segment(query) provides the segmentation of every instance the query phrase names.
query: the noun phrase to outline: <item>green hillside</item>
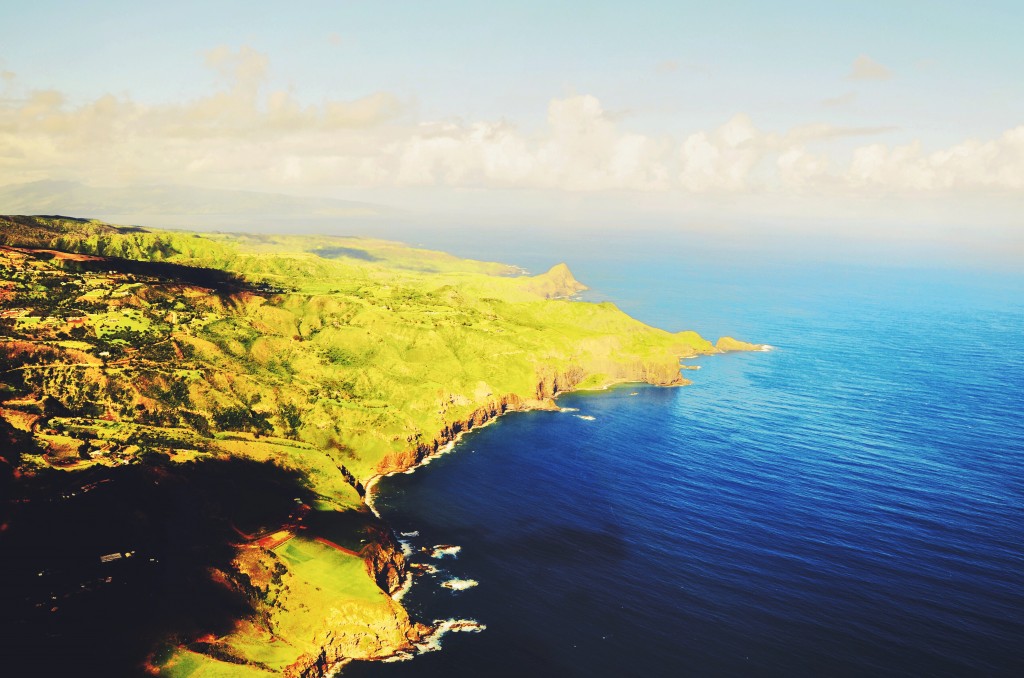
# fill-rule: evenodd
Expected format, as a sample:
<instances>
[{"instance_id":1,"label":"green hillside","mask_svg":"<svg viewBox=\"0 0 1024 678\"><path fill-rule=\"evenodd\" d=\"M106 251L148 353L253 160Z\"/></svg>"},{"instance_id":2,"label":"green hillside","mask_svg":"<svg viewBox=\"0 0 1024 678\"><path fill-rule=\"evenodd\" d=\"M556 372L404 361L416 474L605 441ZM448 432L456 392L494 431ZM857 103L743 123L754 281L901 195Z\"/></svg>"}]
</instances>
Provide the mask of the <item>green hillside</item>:
<instances>
[{"instance_id":1,"label":"green hillside","mask_svg":"<svg viewBox=\"0 0 1024 678\"><path fill-rule=\"evenodd\" d=\"M631 319L612 304L571 300L582 287L563 264L537 277L502 264L471 261L382 240L356 238L206 234L116 227L98 222L54 217L0 217L0 423L12 449L0 461L5 483L22 482L55 469L73 472L165 460L189 465L226 457L262 462L299 474L315 497L314 511L364 511L365 484L376 475L410 467L464 430L508 410L549 407L558 391L602 387L621 380L680 385L679 357L718 352L711 343L691 332L671 334ZM176 650L153 656L154 670L194 676L301 671L330 644L332 663L351 657L382 657L406 648L422 632L387 595L403 575L404 562L388 532L356 521L353 536L359 555L327 554L309 538L292 530L287 545L239 541L236 563L223 573L224 585L246 591L260 614L212 640L180 639ZM262 640L285 639L269 656ZM325 632L344 622L346 634ZM331 582L331 596L315 594Z\"/></svg>"}]
</instances>

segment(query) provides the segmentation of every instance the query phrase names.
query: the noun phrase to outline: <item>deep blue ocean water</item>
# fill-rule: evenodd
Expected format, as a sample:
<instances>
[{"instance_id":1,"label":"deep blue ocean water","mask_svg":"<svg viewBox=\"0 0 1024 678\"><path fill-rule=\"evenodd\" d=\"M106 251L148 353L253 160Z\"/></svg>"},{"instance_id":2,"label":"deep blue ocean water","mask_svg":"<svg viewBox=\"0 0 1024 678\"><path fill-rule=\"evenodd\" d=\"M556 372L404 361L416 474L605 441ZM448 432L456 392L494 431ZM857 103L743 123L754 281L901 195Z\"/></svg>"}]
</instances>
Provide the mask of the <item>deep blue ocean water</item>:
<instances>
[{"instance_id":1,"label":"deep blue ocean water","mask_svg":"<svg viewBox=\"0 0 1024 678\"><path fill-rule=\"evenodd\" d=\"M344 673L355 676L610 675L1024 675L1024 282L1021 275L939 267L762 261L754 254L708 256L682 246L596 247L577 246L564 258L596 299L612 299L634 316L670 330L693 328L714 339L722 333L774 345L775 351L694 359L693 386L671 389L626 385L605 392L565 394L557 402L578 412L515 413L466 436L455 450L414 473L382 479L376 506L415 551L412 560L440 568L419 578L403 602L419 619L473 619L487 626L481 633L448 633L439 650L402 663L349 666ZM512 261L539 271L557 248L495 254L469 247L458 253ZM420 550L444 543L462 547L457 556L435 559ZM476 587L454 592L438 585L451 578L476 580Z\"/></svg>"}]
</instances>

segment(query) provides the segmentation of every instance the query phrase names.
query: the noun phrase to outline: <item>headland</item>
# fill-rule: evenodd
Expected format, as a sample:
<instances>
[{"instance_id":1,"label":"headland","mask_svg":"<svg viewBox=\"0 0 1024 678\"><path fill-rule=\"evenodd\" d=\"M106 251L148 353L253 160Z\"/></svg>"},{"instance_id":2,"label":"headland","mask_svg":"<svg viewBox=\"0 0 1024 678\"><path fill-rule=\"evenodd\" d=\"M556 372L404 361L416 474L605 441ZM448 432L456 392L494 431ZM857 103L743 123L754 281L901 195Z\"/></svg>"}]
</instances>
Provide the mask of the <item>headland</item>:
<instances>
[{"instance_id":1,"label":"headland","mask_svg":"<svg viewBox=\"0 0 1024 678\"><path fill-rule=\"evenodd\" d=\"M112 585L152 588L161 561L178 557L178 546L153 537L152 525L178 534L185 519L196 536L190 578L173 586L203 585L220 597L216 622L169 614L118 660L158 675L325 676L354 659L383 659L417 652L444 631L410 619L398 596L409 579L405 560L394 534L372 511L371 488L377 476L410 470L452 447L462 434L513 410L554 409L557 394L632 381L671 387L690 383L680 375L680 358L763 347L723 337L716 346L693 332L671 333L639 323L611 304L574 300L584 288L563 263L536 277L504 264L473 261L381 240L311 236L255 236L162 231L58 217L0 217L0 435L5 442L0 481L7 498L0 541L34 552L12 576L12 610L25 612L27 634L44 628L51 638L71 637ZM89 566L62 569L45 550L34 550L43 514L96 538L77 542L75 557ZM135 514L107 522L98 518L122 507L140 486L153 487L161 502L137 498ZM18 594L18 578L34 575L39 586ZM157 596L164 610L178 593L173 587ZM82 655L53 658L73 667Z\"/></svg>"}]
</instances>

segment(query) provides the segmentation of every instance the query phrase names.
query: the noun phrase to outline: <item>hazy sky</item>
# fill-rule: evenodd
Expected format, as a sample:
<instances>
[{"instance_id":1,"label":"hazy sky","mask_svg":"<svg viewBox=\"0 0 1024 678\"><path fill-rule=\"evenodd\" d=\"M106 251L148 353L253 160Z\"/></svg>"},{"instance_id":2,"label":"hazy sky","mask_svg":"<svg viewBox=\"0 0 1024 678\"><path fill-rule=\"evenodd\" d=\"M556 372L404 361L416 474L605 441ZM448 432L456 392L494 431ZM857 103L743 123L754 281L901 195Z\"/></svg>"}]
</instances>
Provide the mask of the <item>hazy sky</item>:
<instances>
[{"instance_id":1,"label":"hazy sky","mask_svg":"<svg viewBox=\"0 0 1024 678\"><path fill-rule=\"evenodd\" d=\"M830 217L879 223L970 222L999 233L1020 233L1024 196L1024 1L1008 1L762 2L310 2L35 2L0 3L0 184L64 178L104 186L168 183L368 200L415 210L555 214L583 219L634 212L661 219L723 215L808 220Z\"/></svg>"}]
</instances>

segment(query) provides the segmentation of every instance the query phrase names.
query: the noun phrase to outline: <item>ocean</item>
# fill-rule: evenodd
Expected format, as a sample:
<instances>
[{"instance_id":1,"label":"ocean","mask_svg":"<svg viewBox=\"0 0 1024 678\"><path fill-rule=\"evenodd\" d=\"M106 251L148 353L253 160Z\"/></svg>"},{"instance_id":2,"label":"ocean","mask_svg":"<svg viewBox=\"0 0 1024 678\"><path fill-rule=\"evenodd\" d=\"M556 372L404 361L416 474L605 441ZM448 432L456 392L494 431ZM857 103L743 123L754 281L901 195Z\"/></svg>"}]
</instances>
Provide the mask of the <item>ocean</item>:
<instances>
[{"instance_id":1,"label":"ocean","mask_svg":"<svg viewBox=\"0 0 1024 678\"><path fill-rule=\"evenodd\" d=\"M420 620L474 620L483 630L443 635L439 649L402 662L346 666L345 676L842 675L1024 675L1024 275L908 262L780 260L751 251L708 252L680 241L589 245L560 239L550 247L526 246L499 253L485 242L429 243L461 254L522 264L536 271L565 259L578 278L592 287L586 299L610 299L632 315L667 330L696 329L713 340L722 334L773 345L771 352L730 354L684 361L701 369L683 373L695 383L679 389L624 384L604 392L563 394L558 400L563 412L514 413L465 436L452 452L413 472L381 479L375 506L400 534L421 571L402 603Z\"/></svg>"}]
</instances>

